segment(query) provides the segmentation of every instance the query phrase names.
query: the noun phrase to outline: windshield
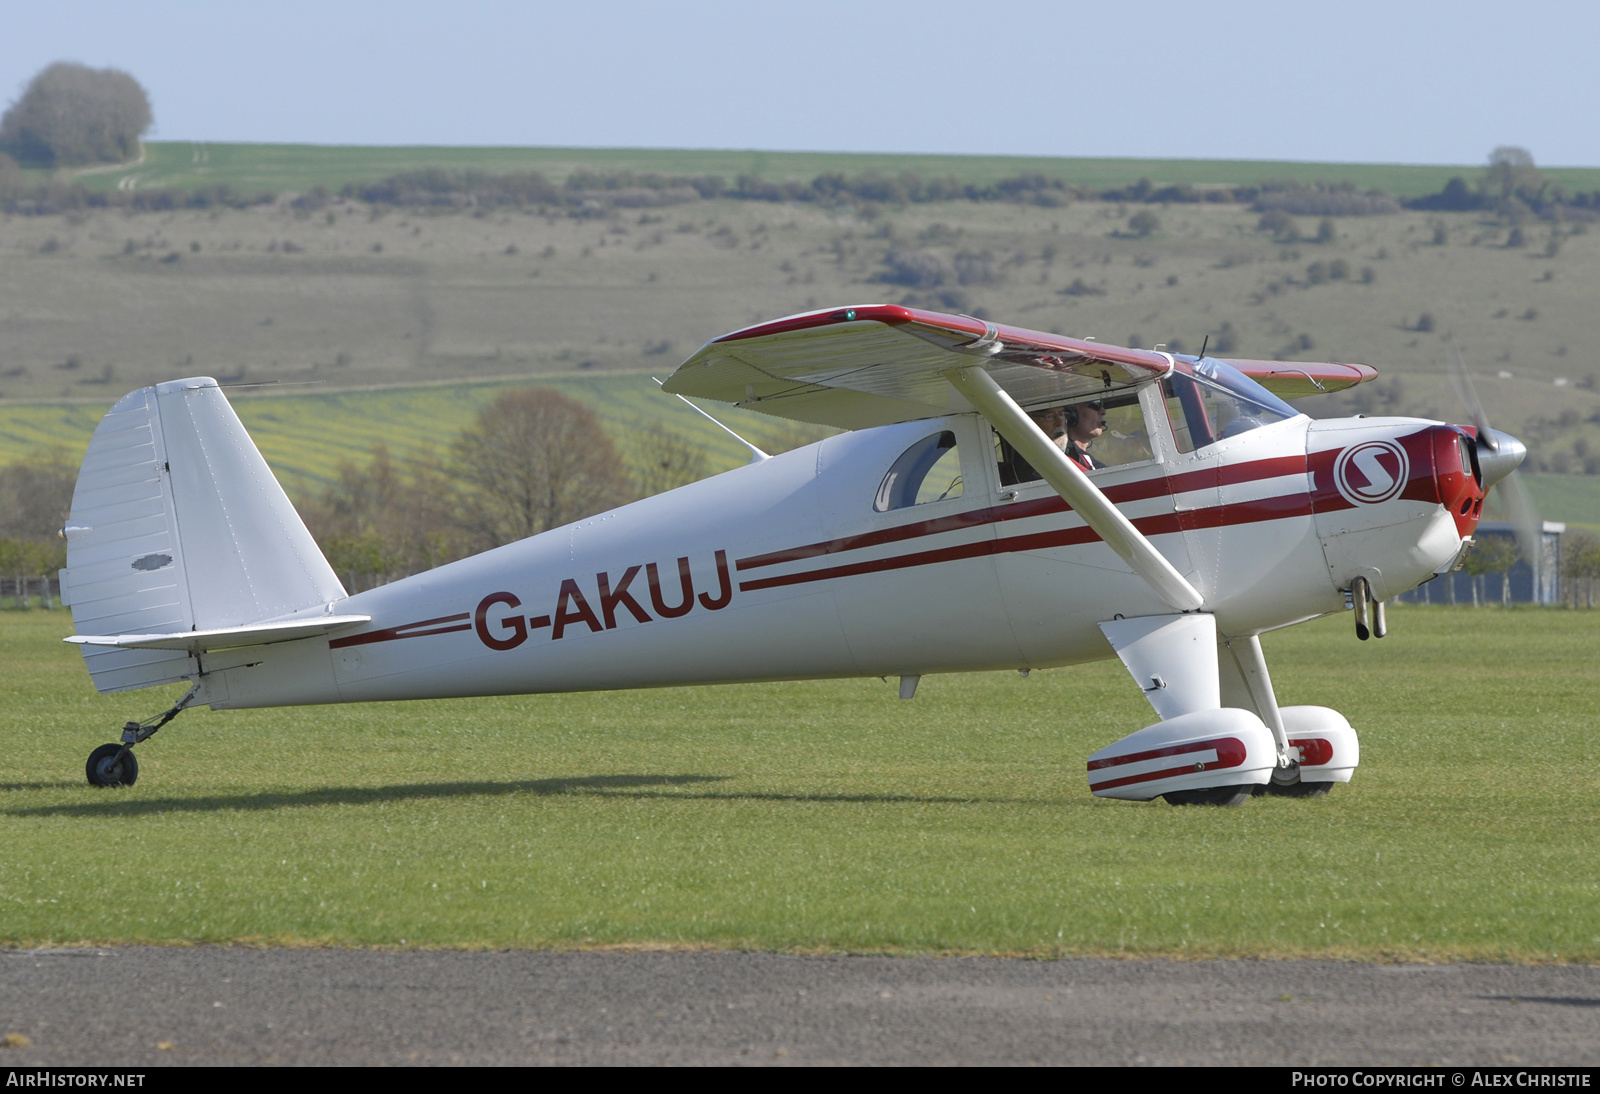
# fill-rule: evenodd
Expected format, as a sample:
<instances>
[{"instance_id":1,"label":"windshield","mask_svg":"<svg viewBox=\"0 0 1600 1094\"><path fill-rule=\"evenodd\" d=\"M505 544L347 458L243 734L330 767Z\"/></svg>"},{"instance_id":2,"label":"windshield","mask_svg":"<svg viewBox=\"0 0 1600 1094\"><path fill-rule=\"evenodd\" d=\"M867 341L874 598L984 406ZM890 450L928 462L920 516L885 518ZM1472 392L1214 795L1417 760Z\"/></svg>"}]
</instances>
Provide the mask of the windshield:
<instances>
[{"instance_id":1,"label":"windshield","mask_svg":"<svg viewBox=\"0 0 1600 1094\"><path fill-rule=\"evenodd\" d=\"M1298 416L1298 411L1225 362L1211 358L1196 359L1181 357L1175 360L1176 368L1163 383L1163 390L1180 450L1191 451L1266 425Z\"/></svg>"},{"instance_id":2,"label":"windshield","mask_svg":"<svg viewBox=\"0 0 1600 1094\"><path fill-rule=\"evenodd\" d=\"M1271 420L1281 420L1298 416L1299 412L1287 403L1224 361L1212 358L1202 358L1194 361L1192 367L1196 376L1200 381L1218 389L1229 392L1237 398L1269 415Z\"/></svg>"}]
</instances>

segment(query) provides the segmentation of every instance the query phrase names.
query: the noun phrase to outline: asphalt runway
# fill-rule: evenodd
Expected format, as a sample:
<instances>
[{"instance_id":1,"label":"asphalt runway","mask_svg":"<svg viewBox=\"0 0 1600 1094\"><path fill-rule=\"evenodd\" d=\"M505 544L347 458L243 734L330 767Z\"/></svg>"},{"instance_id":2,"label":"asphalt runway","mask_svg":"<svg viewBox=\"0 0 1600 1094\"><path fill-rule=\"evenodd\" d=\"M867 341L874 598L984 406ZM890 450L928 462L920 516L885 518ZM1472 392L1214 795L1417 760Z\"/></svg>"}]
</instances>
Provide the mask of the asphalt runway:
<instances>
[{"instance_id":1,"label":"asphalt runway","mask_svg":"<svg viewBox=\"0 0 1600 1094\"><path fill-rule=\"evenodd\" d=\"M1600 967L1483 965L1387 965L1321 961L1211 961L858 957L723 953L390 952L199 947L0 951L0 1035L21 1034L32 1044L0 1049L0 1066L242 1064L1103 1064L1600 1065Z\"/></svg>"}]
</instances>

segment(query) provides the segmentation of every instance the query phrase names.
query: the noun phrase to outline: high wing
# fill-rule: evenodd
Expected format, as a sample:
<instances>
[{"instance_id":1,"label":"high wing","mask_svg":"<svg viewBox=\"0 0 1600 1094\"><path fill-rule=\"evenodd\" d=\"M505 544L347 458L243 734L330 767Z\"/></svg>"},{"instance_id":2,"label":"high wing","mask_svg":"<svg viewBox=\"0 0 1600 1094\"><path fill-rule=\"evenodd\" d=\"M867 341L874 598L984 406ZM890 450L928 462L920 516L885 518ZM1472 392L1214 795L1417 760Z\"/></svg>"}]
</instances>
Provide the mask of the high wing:
<instances>
[{"instance_id":1,"label":"high wing","mask_svg":"<svg viewBox=\"0 0 1600 1094\"><path fill-rule=\"evenodd\" d=\"M1244 360L1224 357L1225 362L1281 398L1292 399L1345 389L1378 377L1377 370L1365 364Z\"/></svg>"},{"instance_id":2,"label":"high wing","mask_svg":"<svg viewBox=\"0 0 1600 1094\"><path fill-rule=\"evenodd\" d=\"M806 313L737 331L710 342L678 368L662 386L666 392L727 402L770 415L847 429L858 429L975 409L944 377L949 371L980 365L1017 404L1028 407L1132 389L1167 375L1174 360L1164 353L1099 345L1095 342L989 323L973 318L889 305L868 305Z\"/></svg>"}]
</instances>

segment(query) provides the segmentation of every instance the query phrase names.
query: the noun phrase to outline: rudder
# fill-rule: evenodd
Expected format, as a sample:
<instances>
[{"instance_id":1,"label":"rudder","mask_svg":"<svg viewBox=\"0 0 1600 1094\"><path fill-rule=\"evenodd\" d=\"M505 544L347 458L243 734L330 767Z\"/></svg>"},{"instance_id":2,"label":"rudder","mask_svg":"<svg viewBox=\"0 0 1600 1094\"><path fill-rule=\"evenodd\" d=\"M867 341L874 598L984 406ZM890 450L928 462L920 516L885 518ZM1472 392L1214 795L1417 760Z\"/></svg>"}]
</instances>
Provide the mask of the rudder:
<instances>
[{"instance_id":1,"label":"rudder","mask_svg":"<svg viewBox=\"0 0 1600 1094\"><path fill-rule=\"evenodd\" d=\"M119 400L95 430L78 477L66 532L69 550L61 584L80 635L168 634L290 619L347 597L345 591L213 378L191 378L140 389ZM180 681L200 672L194 655L183 651L83 646L84 659L99 692L114 692Z\"/></svg>"}]
</instances>

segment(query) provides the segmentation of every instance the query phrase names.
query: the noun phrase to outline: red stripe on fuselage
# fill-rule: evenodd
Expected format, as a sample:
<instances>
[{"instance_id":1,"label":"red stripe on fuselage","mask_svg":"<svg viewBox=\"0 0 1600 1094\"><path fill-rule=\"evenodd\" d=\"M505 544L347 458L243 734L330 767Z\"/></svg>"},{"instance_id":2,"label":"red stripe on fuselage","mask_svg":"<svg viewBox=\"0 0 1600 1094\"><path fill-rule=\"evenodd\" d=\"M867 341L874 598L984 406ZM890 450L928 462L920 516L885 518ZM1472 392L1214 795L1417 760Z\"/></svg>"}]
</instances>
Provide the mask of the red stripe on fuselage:
<instances>
[{"instance_id":1,"label":"red stripe on fuselage","mask_svg":"<svg viewBox=\"0 0 1600 1094\"><path fill-rule=\"evenodd\" d=\"M986 540L784 575L740 581L739 590L744 592L947 562L990 555L1045 550L1099 541L1100 537L1088 526ZM1145 536L1177 533L1181 531L1310 516L1312 511L1309 495L1301 493L1258 501L1215 506L1207 509L1156 515L1131 521Z\"/></svg>"},{"instance_id":2,"label":"red stripe on fuselage","mask_svg":"<svg viewBox=\"0 0 1600 1094\"><path fill-rule=\"evenodd\" d=\"M740 571L929 536L966 528L1068 512L1071 508L1060 496L1051 496L927 520L743 558L734 565ZM1295 455L1166 476L1156 476L1107 488L1103 493L1116 505L1196 490L1233 485L1305 472L1305 456Z\"/></svg>"},{"instance_id":3,"label":"red stripe on fuselage","mask_svg":"<svg viewBox=\"0 0 1600 1094\"><path fill-rule=\"evenodd\" d=\"M472 624L445 625L470 618L470 613L459 614L431 619L394 627L366 632L330 641L329 648L333 649L417 637L471 630Z\"/></svg>"}]
</instances>

